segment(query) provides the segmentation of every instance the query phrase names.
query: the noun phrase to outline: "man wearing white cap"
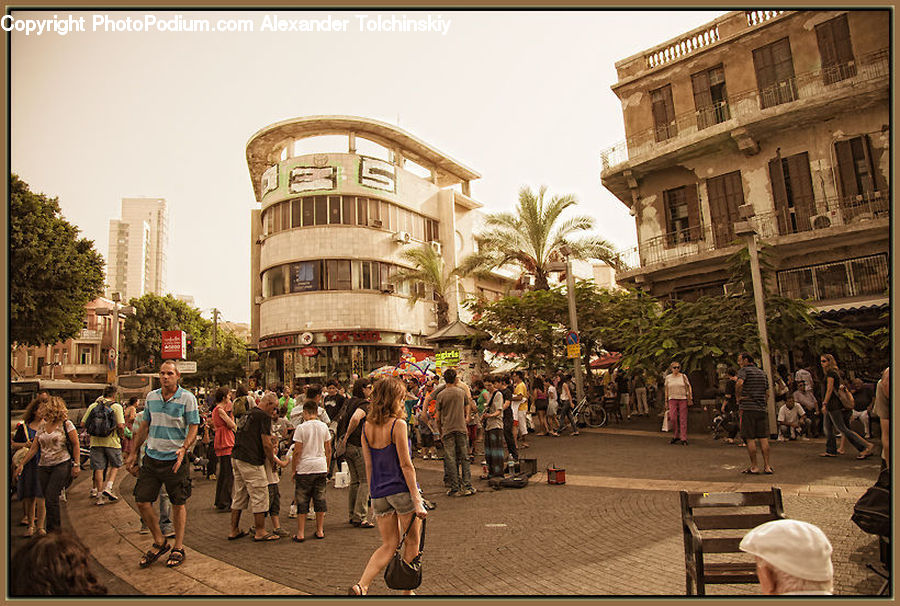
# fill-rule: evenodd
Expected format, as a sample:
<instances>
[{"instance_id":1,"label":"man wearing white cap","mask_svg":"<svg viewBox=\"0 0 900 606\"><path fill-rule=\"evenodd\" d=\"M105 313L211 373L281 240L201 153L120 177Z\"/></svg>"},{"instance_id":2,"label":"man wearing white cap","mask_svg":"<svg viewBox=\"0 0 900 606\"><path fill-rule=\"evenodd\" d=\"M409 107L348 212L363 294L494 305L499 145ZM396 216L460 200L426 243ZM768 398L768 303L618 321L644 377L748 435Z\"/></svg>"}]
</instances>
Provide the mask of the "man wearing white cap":
<instances>
[{"instance_id":1,"label":"man wearing white cap","mask_svg":"<svg viewBox=\"0 0 900 606\"><path fill-rule=\"evenodd\" d=\"M833 586L833 568L831 560L832 546L826 536L817 526L797 520L775 520L763 524L753 529L745 535L739 546L741 550L755 556L762 595L831 595Z\"/></svg>"}]
</instances>

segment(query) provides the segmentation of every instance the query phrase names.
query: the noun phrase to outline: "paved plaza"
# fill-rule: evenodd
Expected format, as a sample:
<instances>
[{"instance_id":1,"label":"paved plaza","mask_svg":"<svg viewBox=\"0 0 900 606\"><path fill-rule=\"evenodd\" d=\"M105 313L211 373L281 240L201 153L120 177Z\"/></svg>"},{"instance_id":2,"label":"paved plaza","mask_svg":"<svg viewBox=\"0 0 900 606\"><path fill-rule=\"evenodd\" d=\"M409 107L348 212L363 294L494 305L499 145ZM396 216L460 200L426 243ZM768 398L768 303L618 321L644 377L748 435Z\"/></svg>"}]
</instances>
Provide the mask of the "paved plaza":
<instances>
[{"instance_id":1,"label":"paved plaza","mask_svg":"<svg viewBox=\"0 0 900 606\"><path fill-rule=\"evenodd\" d=\"M877 539L860 531L850 520L854 501L875 480L880 465L876 456L860 462L849 454L837 459L820 459L824 441L773 443L774 475L747 476L739 473L747 464L745 449L713 440L708 434L691 435L690 446L670 445L655 419L642 419L604 429L583 431L579 437L530 437L531 446L522 456L537 458L540 472L526 489L493 491L483 481L474 481L479 493L469 499L444 497L441 461L415 460L420 483L438 508L429 513L424 574L420 595L534 595L539 596L684 595L684 562L678 490L731 491L782 487L786 516L815 523L825 531L834 546L835 593L842 595L874 595L882 581L864 565L878 560ZM159 563L141 571L136 564L151 537L137 533L140 523L130 494L135 480L126 473L118 488L126 499L111 505L95 507L87 496L88 486L82 477L70 490L67 521L89 547L113 593L168 595L345 595L380 542L377 530L356 529L347 523L347 490L329 487L324 540L295 543L286 538L276 542L226 541L230 516L216 513L212 506L214 483L194 473L194 493L188 504L187 558L184 565L171 571ZM756 585L708 586L709 595L755 595ZM283 525L293 532L295 522L286 516L292 492L290 477L281 482ZM547 485L544 469L550 464L566 468L567 485ZM372 595L390 594L379 576L370 589ZM250 516L244 515L243 527L250 526Z\"/></svg>"}]
</instances>

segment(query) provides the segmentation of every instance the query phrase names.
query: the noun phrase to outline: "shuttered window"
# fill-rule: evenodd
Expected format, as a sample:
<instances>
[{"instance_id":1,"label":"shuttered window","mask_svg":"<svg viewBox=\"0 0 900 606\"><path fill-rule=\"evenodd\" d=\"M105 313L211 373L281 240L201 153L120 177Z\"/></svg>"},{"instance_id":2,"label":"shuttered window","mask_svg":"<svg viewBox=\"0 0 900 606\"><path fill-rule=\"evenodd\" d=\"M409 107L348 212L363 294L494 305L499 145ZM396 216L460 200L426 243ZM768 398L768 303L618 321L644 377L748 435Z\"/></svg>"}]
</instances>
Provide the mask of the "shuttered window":
<instances>
[{"instance_id":1,"label":"shuttered window","mask_svg":"<svg viewBox=\"0 0 900 606\"><path fill-rule=\"evenodd\" d=\"M784 38L753 51L753 58L760 98L761 107L765 108L792 101L798 98L789 39Z\"/></svg>"},{"instance_id":2,"label":"shuttered window","mask_svg":"<svg viewBox=\"0 0 900 606\"><path fill-rule=\"evenodd\" d=\"M699 206L696 185L690 185L664 191L664 199L667 228L666 247L672 247L682 243L693 242L702 239L700 227Z\"/></svg>"},{"instance_id":3,"label":"shuttered window","mask_svg":"<svg viewBox=\"0 0 900 606\"><path fill-rule=\"evenodd\" d=\"M848 222L859 215L870 212L869 203L874 193L878 190L872 158L870 143L868 136L864 135L835 143L835 151L840 179L841 205L844 220Z\"/></svg>"},{"instance_id":4,"label":"shuttered window","mask_svg":"<svg viewBox=\"0 0 900 606\"><path fill-rule=\"evenodd\" d=\"M815 208L808 154L804 152L786 158L778 157L769 162L770 179L775 206L778 228L781 235L811 230L811 218L815 213Z\"/></svg>"},{"instance_id":5,"label":"shuttered window","mask_svg":"<svg viewBox=\"0 0 900 606\"><path fill-rule=\"evenodd\" d=\"M849 26L846 13L816 26L817 40L822 64L823 80L826 85L834 83L856 75L856 69L850 36Z\"/></svg>"},{"instance_id":6,"label":"shuttered window","mask_svg":"<svg viewBox=\"0 0 900 606\"><path fill-rule=\"evenodd\" d=\"M664 141L673 137L677 134L677 129L675 121L675 116L671 85L667 85L656 90L650 91L650 95L657 142Z\"/></svg>"},{"instance_id":7,"label":"shuttered window","mask_svg":"<svg viewBox=\"0 0 900 606\"><path fill-rule=\"evenodd\" d=\"M744 202L740 170L730 173L712 178L707 180L707 188L710 210L710 224L713 230L714 241L716 248L728 246L735 240L734 223L739 221L738 209Z\"/></svg>"},{"instance_id":8,"label":"shuttered window","mask_svg":"<svg viewBox=\"0 0 900 606\"><path fill-rule=\"evenodd\" d=\"M692 75L692 85L697 118L698 130L729 120L729 115L725 83L724 68L720 65L713 68Z\"/></svg>"}]
</instances>

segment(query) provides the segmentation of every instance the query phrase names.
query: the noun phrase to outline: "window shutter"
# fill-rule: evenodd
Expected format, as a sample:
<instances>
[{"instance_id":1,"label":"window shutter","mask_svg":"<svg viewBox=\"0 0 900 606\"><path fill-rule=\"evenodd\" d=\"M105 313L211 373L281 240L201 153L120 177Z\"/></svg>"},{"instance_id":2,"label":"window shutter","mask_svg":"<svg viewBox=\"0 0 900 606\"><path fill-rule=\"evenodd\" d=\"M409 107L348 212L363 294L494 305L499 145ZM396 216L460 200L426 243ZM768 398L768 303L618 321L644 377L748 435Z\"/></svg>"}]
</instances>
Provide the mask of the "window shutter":
<instances>
[{"instance_id":1,"label":"window shutter","mask_svg":"<svg viewBox=\"0 0 900 606\"><path fill-rule=\"evenodd\" d=\"M690 241L698 241L704 239L701 227L700 218L700 212L698 194L698 185L685 186L685 194L688 211L688 223L689 227Z\"/></svg>"},{"instance_id":2,"label":"window shutter","mask_svg":"<svg viewBox=\"0 0 900 606\"><path fill-rule=\"evenodd\" d=\"M716 247L727 246L728 234L733 229L729 215L728 208L725 176L712 178L707 180L707 192L710 209L710 224L713 230L714 242Z\"/></svg>"},{"instance_id":3,"label":"window shutter","mask_svg":"<svg viewBox=\"0 0 900 606\"><path fill-rule=\"evenodd\" d=\"M808 154L806 152L791 156L787 159L792 195L792 199L798 231L809 231L810 227L810 218L815 212L814 194L812 188L811 175Z\"/></svg>"},{"instance_id":4,"label":"window shutter","mask_svg":"<svg viewBox=\"0 0 900 606\"><path fill-rule=\"evenodd\" d=\"M674 115L674 107L671 89L671 84L651 92L652 112L653 116L657 141L663 141L675 136Z\"/></svg>"},{"instance_id":5,"label":"window shutter","mask_svg":"<svg viewBox=\"0 0 900 606\"><path fill-rule=\"evenodd\" d=\"M835 46L834 32L832 27L833 21L829 21L816 26L816 33L819 50L823 69L836 65L838 62L837 52Z\"/></svg>"},{"instance_id":6,"label":"window shutter","mask_svg":"<svg viewBox=\"0 0 900 606\"><path fill-rule=\"evenodd\" d=\"M703 129L715 123L712 107L712 98L710 90L710 84L708 72L701 72L692 75L692 84L695 107L697 114L697 123L699 129Z\"/></svg>"},{"instance_id":7,"label":"window shutter","mask_svg":"<svg viewBox=\"0 0 900 606\"><path fill-rule=\"evenodd\" d=\"M841 191L841 197L846 198L853 197L859 193L856 180L855 169L852 154L850 140L843 140L835 143L835 150L838 164L837 168L840 179Z\"/></svg>"},{"instance_id":8,"label":"window shutter","mask_svg":"<svg viewBox=\"0 0 900 606\"><path fill-rule=\"evenodd\" d=\"M671 208L670 199L672 190L664 190L662 197L663 210L666 222L664 244L665 248L672 248L675 244L676 235L674 222L671 216Z\"/></svg>"},{"instance_id":9,"label":"window shutter","mask_svg":"<svg viewBox=\"0 0 900 606\"><path fill-rule=\"evenodd\" d=\"M770 180L779 234L783 235L788 233L787 225L788 208L784 174L781 157L777 157L769 161L769 166Z\"/></svg>"},{"instance_id":10,"label":"window shutter","mask_svg":"<svg viewBox=\"0 0 900 606\"><path fill-rule=\"evenodd\" d=\"M769 87L775 82L774 68L771 48L768 46L753 50L753 60L756 73L757 82L757 86L760 91Z\"/></svg>"}]
</instances>

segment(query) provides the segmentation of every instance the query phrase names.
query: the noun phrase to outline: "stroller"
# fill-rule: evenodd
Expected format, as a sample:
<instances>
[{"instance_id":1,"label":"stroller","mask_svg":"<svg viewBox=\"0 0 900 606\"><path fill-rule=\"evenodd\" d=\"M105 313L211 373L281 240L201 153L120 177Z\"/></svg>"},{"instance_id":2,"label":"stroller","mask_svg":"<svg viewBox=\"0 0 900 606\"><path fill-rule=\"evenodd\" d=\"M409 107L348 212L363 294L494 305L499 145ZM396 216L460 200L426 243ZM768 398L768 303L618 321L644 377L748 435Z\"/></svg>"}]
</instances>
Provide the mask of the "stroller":
<instances>
[{"instance_id":1,"label":"stroller","mask_svg":"<svg viewBox=\"0 0 900 606\"><path fill-rule=\"evenodd\" d=\"M719 412L713 418L711 422L712 434L714 441L723 437L732 436L737 432L734 431L737 426L738 422L736 413L732 412Z\"/></svg>"}]
</instances>

